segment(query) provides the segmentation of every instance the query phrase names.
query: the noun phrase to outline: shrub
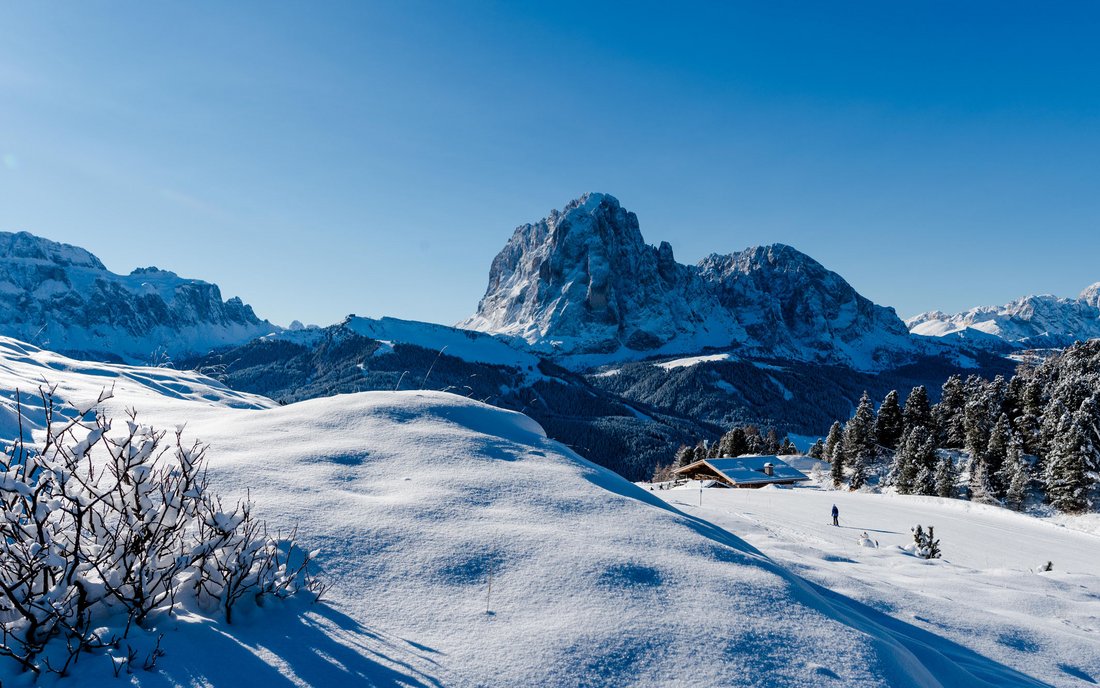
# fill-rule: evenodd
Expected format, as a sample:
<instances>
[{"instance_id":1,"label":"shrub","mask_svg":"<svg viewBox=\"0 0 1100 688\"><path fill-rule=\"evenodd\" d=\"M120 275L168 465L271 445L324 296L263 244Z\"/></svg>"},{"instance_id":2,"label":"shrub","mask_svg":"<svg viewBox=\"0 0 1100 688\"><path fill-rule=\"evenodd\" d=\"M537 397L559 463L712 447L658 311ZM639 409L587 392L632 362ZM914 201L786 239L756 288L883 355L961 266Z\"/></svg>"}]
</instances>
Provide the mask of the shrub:
<instances>
[{"instance_id":1,"label":"shrub","mask_svg":"<svg viewBox=\"0 0 1100 688\"><path fill-rule=\"evenodd\" d=\"M92 408L55 407L53 390L42 390L45 431L40 446L29 446L24 438L21 405L19 436L0 458L0 654L38 675L45 669L65 676L82 652L117 646L135 625L151 629L155 618L171 613L181 604L194 603L199 609L219 609L230 624L235 607L246 599L261 605L266 597L285 598L305 589L319 596L324 587L307 571L314 553L301 552L292 539L269 535L264 523L255 519L248 499L228 509L208 490L204 444L184 442L181 426L173 434L139 423L136 412L129 411L122 429L96 409L111 393L103 393Z\"/></svg>"}]
</instances>

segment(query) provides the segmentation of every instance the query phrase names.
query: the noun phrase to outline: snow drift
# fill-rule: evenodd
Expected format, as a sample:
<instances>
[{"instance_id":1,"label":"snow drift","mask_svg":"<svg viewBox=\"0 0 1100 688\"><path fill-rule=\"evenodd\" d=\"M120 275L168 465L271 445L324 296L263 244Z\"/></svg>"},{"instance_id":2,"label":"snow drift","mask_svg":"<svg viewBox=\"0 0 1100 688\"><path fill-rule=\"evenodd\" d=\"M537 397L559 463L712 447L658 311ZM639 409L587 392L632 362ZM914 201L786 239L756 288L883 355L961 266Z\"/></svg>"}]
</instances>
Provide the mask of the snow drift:
<instances>
[{"instance_id":1,"label":"snow drift","mask_svg":"<svg viewBox=\"0 0 1100 688\"><path fill-rule=\"evenodd\" d=\"M677 511L643 490L552 442L528 417L439 392L361 393L266 408L261 399L225 395L215 383L192 374L74 362L7 341L0 351L0 389L10 398L12 388L52 377L61 395L86 395L94 378L117 385L108 412L135 405L143 422L170 427L187 421L187 435L210 442L210 486L229 498L250 491L258 515L276 526L296 526L303 545L319 548L324 574L333 585L329 606L230 627L194 617L182 618L156 674L137 675L139 685L337 685L340 681L381 685L820 685L823 681L862 686L1041 685L998 663L798 578L728 532ZM89 660L76 680L96 684L107 678ZM6 667L0 680L14 680Z\"/></svg>"}]
</instances>

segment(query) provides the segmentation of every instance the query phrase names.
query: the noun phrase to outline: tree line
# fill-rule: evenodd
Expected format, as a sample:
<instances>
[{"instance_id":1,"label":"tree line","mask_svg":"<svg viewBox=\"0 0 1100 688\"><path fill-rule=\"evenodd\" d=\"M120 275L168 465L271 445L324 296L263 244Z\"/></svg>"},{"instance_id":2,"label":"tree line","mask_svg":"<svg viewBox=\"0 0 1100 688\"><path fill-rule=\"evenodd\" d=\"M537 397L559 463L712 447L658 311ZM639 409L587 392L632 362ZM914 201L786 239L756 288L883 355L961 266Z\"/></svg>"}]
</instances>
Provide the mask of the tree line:
<instances>
[{"instance_id":1,"label":"tree line","mask_svg":"<svg viewBox=\"0 0 1100 688\"><path fill-rule=\"evenodd\" d=\"M1100 339L1076 344L1036 364L1022 364L1010 378L951 375L942 385L939 401L932 404L925 386L913 387L903 404L897 390L890 391L876 408L865 392L847 422L835 421L825 438L817 441L807 453L830 463L833 485L857 490L870 482L895 488L899 493L968 499L1022 509L1031 501L1042 501L1063 512L1075 513L1093 509L1100 489ZM675 463L723 455L796 453L788 439L780 440L774 431L762 434L754 428L734 428L717 443L680 448Z\"/></svg>"}]
</instances>

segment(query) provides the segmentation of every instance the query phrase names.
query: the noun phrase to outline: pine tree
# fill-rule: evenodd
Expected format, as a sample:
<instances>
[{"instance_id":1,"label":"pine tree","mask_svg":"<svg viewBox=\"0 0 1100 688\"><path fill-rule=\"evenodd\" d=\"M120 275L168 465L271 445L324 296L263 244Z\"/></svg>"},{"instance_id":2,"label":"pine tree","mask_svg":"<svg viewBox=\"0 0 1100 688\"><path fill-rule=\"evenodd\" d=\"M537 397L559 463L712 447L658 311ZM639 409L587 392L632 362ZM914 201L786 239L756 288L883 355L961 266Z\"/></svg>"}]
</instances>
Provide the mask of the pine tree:
<instances>
[{"instance_id":1,"label":"pine tree","mask_svg":"<svg viewBox=\"0 0 1100 688\"><path fill-rule=\"evenodd\" d=\"M834 487L839 488L843 483L845 479L845 457L842 443L838 444L832 458L831 465L830 474Z\"/></svg>"},{"instance_id":2,"label":"pine tree","mask_svg":"<svg viewBox=\"0 0 1100 688\"><path fill-rule=\"evenodd\" d=\"M837 452L841 448L843 437L842 424L838 421L834 421L827 435L824 447L823 458L827 461L832 462Z\"/></svg>"},{"instance_id":3,"label":"pine tree","mask_svg":"<svg viewBox=\"0 0 1100 688\"><path fill-rule=\"evenodd\" d=\"M1001 484L1006 486L1005 499L1009 507L1018 510L1022 509L1026 499L1030 481L1030 471L1023 454L1023 442L1018 436L1013 435L1010 439L1004 464L1000 476Z\"/></svg>"},{"instance_id":4,"label":"pine tree","mask_svg":"<svg viewBox=\"0 0 1100 688\"><path fill-rule=\"evenodd\" d=\"M924 386L918 386L913 388L906 401L903 413L903 425L906 430L919 425L931 430L935 428L928 396Z\"/></svg>"},{"instance_id":5,"label":"pine tree","mask_svg":"<svg viewBox=\"0 0 1100 688\"><path fill-rule=\"evenodd\" d=\"M1012 438L1012 428L1007 414L1001 413L991 430L989 440L985 452L985 458L990 475L995 497L1003 498L1006 486L1000 479L1001 471L1008 454L1009 444Z\"/></svg>"},{"instance_id":6,"label":"pine tree","mask_svg":"<svg viewBox=\"0 0 1100 688\"><path fill-rule=\"evenodd\" d=\"M965 431L963 415L966 401L962 380L958 375L951 375L943 385L940 402L936 405L934 415L938 428L938 438L941 446L949 448L962 448L965 441Z\"/></svg>"},{"instance_id":7,"label":"pine tree","mask_svg":"<svg viewBox=\"0 0 1100 688\"><path fill-rule=\"evenodd\" d=\"M926 559L939 558L941 555L939 548L939 541L934 538L934 526L928 526L927 532L918 524L913 530L914 535L915 553L919 556Z\"/></svg>"},{"instance_id":8,"label":"pine tree","mask_svg":"<svg viewBox=\"0 0 1100 688\"><path fill-rule=\"evenodd\" d=\"M895 452L888 475L887 481L896 488L899 494L910 494L913 490L916 473L909 450L912 431L908 429L902 437Z\"/></svg>"},{"instance_id":9,"label":"pine tree","mask_svg":"<svg viewBox=\"0 0 1100 688\"><path fill-rule=\"evenodd\" d=\"M695 462L695 448L690 446L681 446L676 453L674 464L677 467L683 467Z\"/></svg>"},{"instance_id":10,"label":"pine tree","mask_svg":"<svg viewBox=\"0 0 1100 688\"><path fill-rule=\"evenodd\" d=\"M748 453L748 445L745 432L742 428L736 427L724 435L721 441L720 450L723 456L737 457Z\"/></svg>"},{"instance_id":11,"label":"pine tree","mask_svg":"<svg viewBox=\"0 0 1100 688\"><path fill-rule=\"evenodd\" d=\"M884 399L879 409L875 424L875 434L879 445L892 449L897 447L903 432L903 416L899 401L897 390L891 390Z\"/></svg>"},{"instance_id":12,"label":"pine tree","mask_svg":"<svg viewBox=\"0 0 1100 688\"><path fill-rule=\"evenodd\" d=\"M865 483L868 469L875 456L876 449L874 431L875 416L872 404L868 395L865 390L854 415L845 426L844 441L844 453L850 464L852 471L849 481L850 490L859 490Z\"/></svg>"},{"instance_id":13,"label":"pine tree","mask_svg":"<svg viewBox=\"0 0 1100 688\"><path fill-rule=\"evenodd\" d=\"M746 439L746 453L756 455L767 454L764 439L760 434L759 429L755 426L751 425L744 428Z\"/></svg>"},{"instance_id":14,"label":"pine tree","mask_svg":"<svg viewBox=\"0 0 1100 688\"><path fill-rule=\"evenodd\" d=\"M936 494L941 497L948 498L953 498L957 497L957 491L956 487L957 477L957 471L953 461L949 456L944 456L938 461L935 473L935 484Z\"/></svg>"},{"instance_id":15,"label":"pine tree","mask_svg":"<svg viewBox=\"0 0 1100 688\"><path fill-rule=\"evenodd\" d=\"M784 437L779 449L778 455L782 456L797 455L798 453L798 449L788 437Z\"/></svg>"},{"instance_id":16,"label":"pine tree","mask_svg":"<svg viewBox=\"0 0 1100 688\"><path fill-rule=\"evenodd\" d=\"M1082 511L1089 506L1088 493L1091 482L1088 475L1088 464L1095 460L1097 449L1089 436L1087 412L1081 409L1073 414L1065 414L1060 424L1047 461L1045 477L1046 498L1057 509L1070 513Z\"/></svg>"},{"instance_id":17,"label":"pine tree","mask_svg":"<svg viewBox=\"0 0 1100 688\"><path fill-rule=\"evenodd\" d=\"M912 484L912 493L922 495L933 495L937 494L936 479L937 459L934 436L930 431L918 425L913 430L910 436L910 459L915 473Z\"/></svg>"},{"instance_id":18,"label":"pine tree","mask_svg":"<svg viewBox=\"0 0 1100 688\"><path fill-rule=\"evenodd\" d=\"M778 434L774 428L770 428L767 433L764 442L764 454L769 455L776 455L779 453L781 445Z\"/></svg>"},{"instance_id":19,"label":"pine tree","mask_svg":"<svg viewBox=\"0 0 1100 688\"><path fill-rule=\"evenodd\" d=\"M825 453L825 445L823 440L819 438L810 448L808 454L810 457L818 460L823 460Z\"/></svg>"},{"instance_id":20,"label":"pine tree","mask_svg":"<svg viewBox=\"0 0 1100 688\"><path fill-rule=\"evenodd\" d=\"M965 448L969 455L968 470L968 488L972 499L985 502L996 501L996 491L993 486L991 472L985 454L989 442L990 426L987 410L986 400L980 390L968 401L964 414L966 433Z\"/></svg>"},{"instance_id":21,"label":"pine tree","mask_svg":"<svg viewBox=\"0 0 1100 688\"><path fill-rule=\"evenodd\" d=\"M1024 383L1019 402L1021 413L1014 421L1014 426L1024 444L1024 452L1039 455L1043 449L1041 439L1041 420L1044 409L1044 403L1041 383L1034 378ZM1032 370L1029 374L1035 374Z\"/></svg>"}]
</instances>

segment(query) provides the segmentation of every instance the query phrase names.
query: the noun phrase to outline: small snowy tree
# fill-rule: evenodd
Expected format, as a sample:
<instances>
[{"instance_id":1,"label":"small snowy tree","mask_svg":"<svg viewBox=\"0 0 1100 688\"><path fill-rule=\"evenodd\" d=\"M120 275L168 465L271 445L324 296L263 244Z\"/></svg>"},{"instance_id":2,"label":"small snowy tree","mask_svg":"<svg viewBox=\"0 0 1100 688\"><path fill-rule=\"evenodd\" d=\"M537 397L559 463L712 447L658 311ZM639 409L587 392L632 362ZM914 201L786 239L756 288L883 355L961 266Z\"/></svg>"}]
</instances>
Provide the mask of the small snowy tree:
<instances>
[{"instance_id":1,"label":"small snowy tree","mask_svg":"<svg viewBox=\"0 0 1100 688\"><path fill-rule=\"evenodd\" d=\"M913 530L914 536L914 553L925 559L940 558L941 554L939 547L939 540L934 538L934 527L929 525L926 532L919 523Z\"/></svg>"},{"instance_id":2,"label":"small snowy tree","mask_svg":"<svg viewBox=\"0 0 1100 688\"><path fill-rule=\"evenodd\" d=\"M825 445L823 440L819 438L809 449L808 454L810 457L818 460L823 460L825 453Z\"/></svg>"}]
</instances>

